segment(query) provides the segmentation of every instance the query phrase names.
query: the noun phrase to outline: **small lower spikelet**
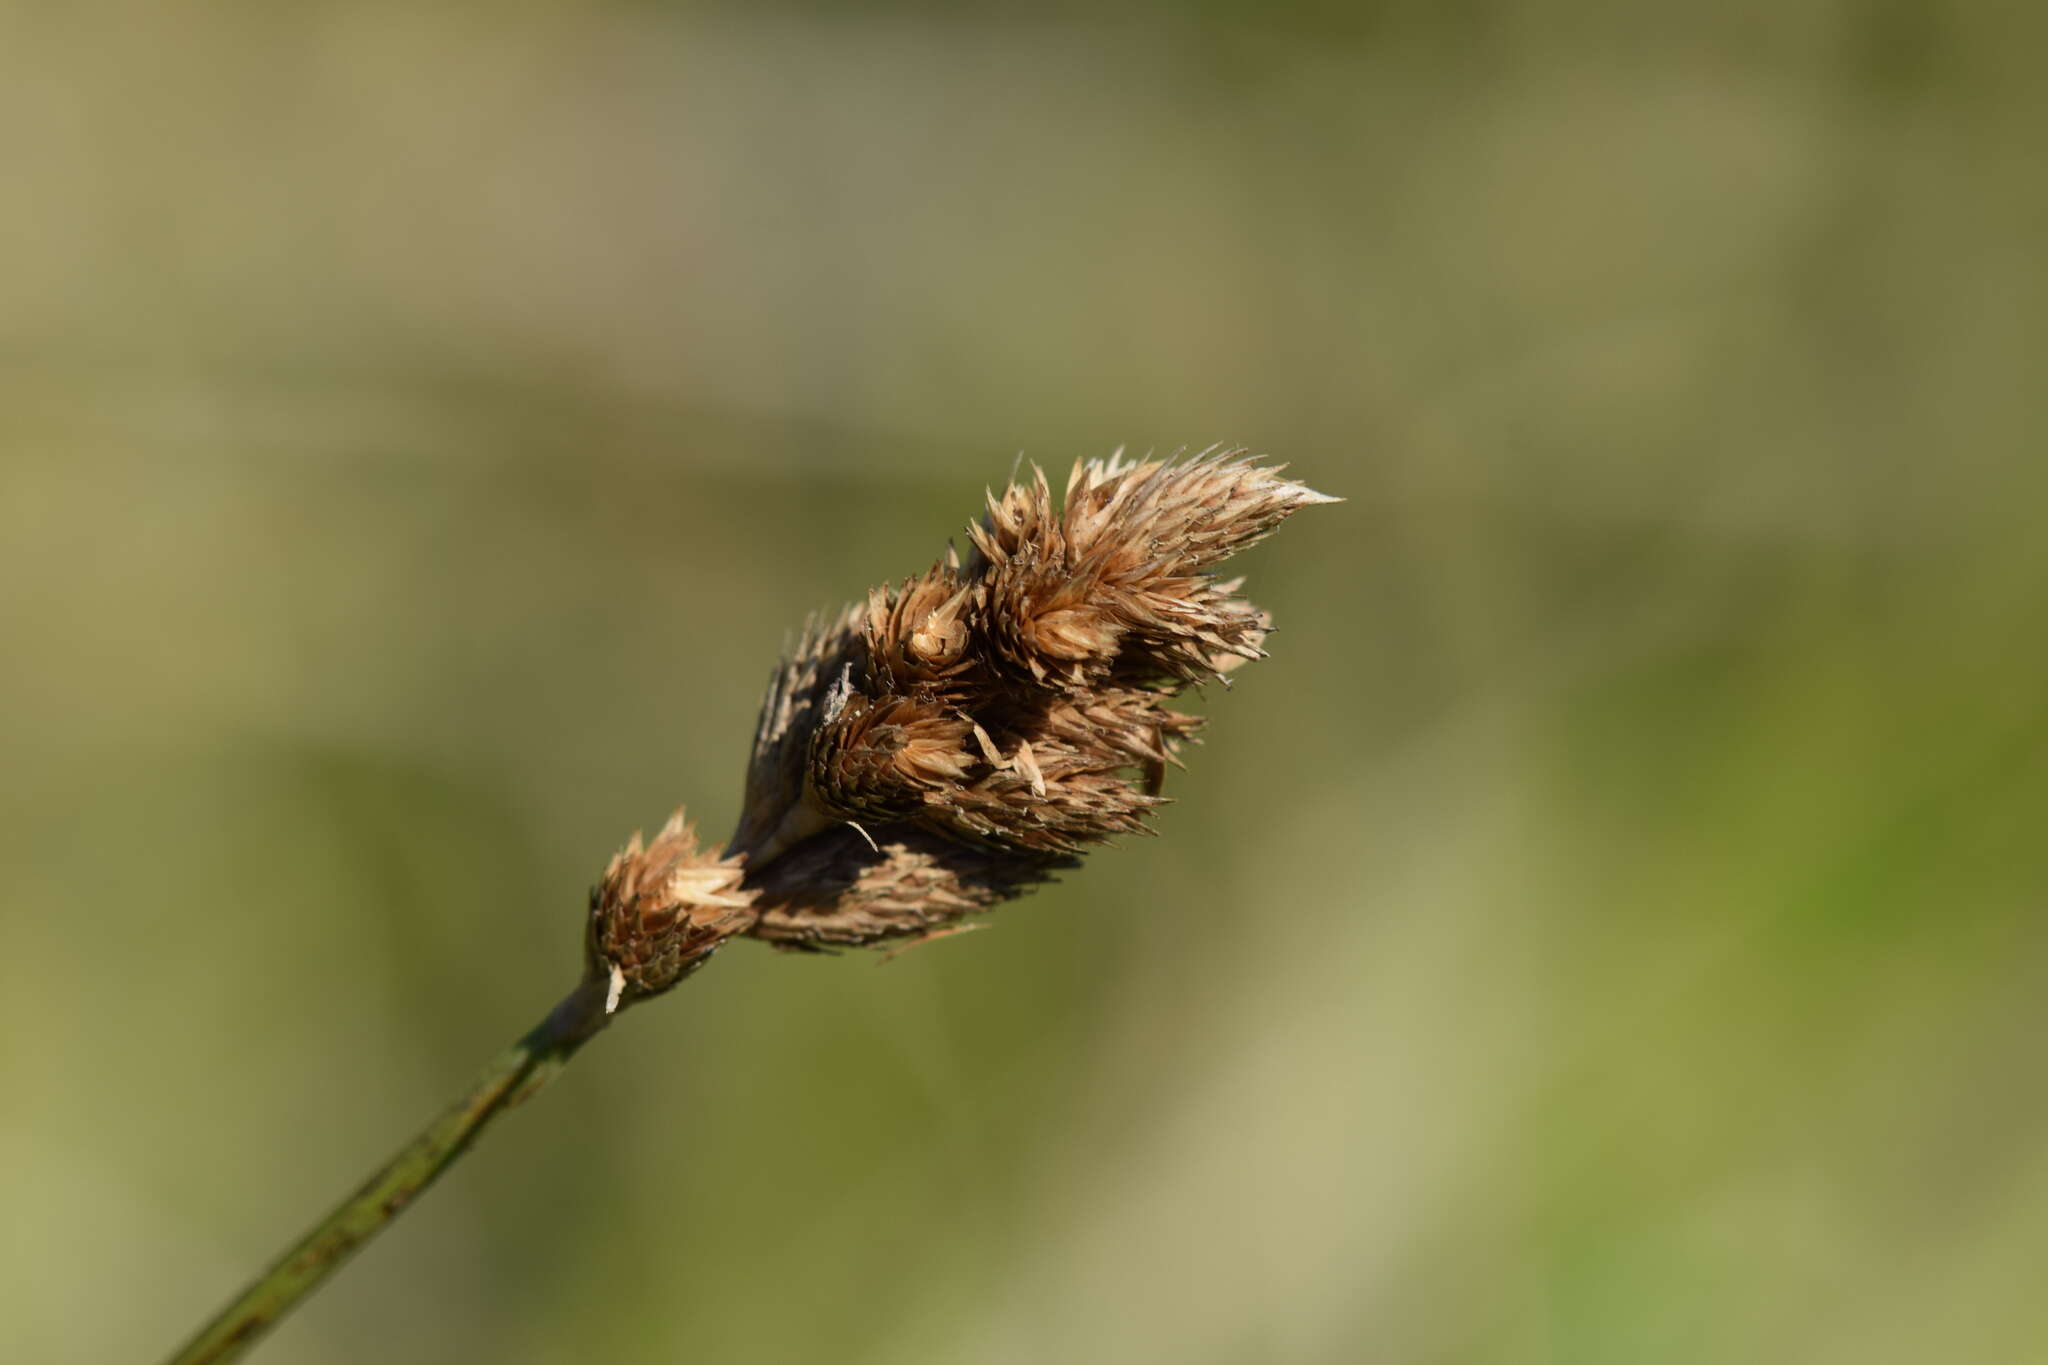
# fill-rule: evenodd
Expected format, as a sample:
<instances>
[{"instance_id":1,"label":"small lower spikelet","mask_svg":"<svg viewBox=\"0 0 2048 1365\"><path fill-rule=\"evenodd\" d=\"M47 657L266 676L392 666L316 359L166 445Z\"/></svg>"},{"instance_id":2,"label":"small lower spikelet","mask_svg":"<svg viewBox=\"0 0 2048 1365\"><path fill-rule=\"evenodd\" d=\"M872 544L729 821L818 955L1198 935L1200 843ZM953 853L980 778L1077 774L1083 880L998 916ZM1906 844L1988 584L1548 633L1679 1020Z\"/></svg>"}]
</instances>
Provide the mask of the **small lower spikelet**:
<instances>
[{"instance_id":1,"label":"small lower spikelet","mask_svg":"<svg viewBox=\"0 0 2048 1365\"><path fill-rule=\"evenodd\" d=\"M747 933L786 944L861 944L929 934L1039 883L1093 843L1146 831L1165 775L1201 722L1164 704L1187 688L1261 656L1270 618L1209 570L1268 535L1299 508L1333 501L1237 450L1214 450L1189 458L1077 463L1060 500L1040 470L989 499L986 517L967 532L974 550L964 564L954 556L807 631L773 678L756 737L743 818L732 843L757 902Z\"/></svg>"},{"instance_id":2,"label":"small lower spikelet","mask_svg":"<svg viewBox=\"0 0 2048 1365\"><path fill-rule=\"evenodd\" d=\"M592 890L586 940L587 972L609 983L606 1013L669 990L709 958L724 941L752 926L755 892L743 886L741 860L722 858L716 846L701 850L683 812L679 809L648 844L638 832L611 860L599 885Z\"/></svg>"}]
</instances>

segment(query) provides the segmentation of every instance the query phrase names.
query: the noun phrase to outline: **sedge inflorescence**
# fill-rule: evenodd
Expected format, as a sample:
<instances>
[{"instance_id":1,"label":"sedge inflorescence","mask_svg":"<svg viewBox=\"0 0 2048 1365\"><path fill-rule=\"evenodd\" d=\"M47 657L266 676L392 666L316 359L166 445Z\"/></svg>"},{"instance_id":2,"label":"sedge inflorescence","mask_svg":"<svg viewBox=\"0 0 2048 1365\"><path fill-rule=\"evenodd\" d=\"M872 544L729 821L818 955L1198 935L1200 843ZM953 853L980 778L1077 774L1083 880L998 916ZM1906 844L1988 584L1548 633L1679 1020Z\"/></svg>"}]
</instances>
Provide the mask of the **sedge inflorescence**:
<instances>
[{"instance_id":1,"label":"sedge inflorescence","mask_svg":"<svg viewBox=\"0 0 2048 1365\"><path fill-rule=\"evenodd\" d=\"M651 844L636 839L614 859L591 899L590 969L610 976L613 1007L669 989L728 938L744 934L790 947L856 946L933 936L1073 865L1090 845L1147 830L1166 772L1202 721L1166 704L1185 690L1261 656L1271 619L1211 571L1306 506L1331 500L1238 450L1182 458L1077 462L1060 498L1039 470L988 499L987 514L968 531L972 548L807 628L772 675L753 744L742 816L728 851L698 847L680 812Z\"/></svg>"}]
</instances>

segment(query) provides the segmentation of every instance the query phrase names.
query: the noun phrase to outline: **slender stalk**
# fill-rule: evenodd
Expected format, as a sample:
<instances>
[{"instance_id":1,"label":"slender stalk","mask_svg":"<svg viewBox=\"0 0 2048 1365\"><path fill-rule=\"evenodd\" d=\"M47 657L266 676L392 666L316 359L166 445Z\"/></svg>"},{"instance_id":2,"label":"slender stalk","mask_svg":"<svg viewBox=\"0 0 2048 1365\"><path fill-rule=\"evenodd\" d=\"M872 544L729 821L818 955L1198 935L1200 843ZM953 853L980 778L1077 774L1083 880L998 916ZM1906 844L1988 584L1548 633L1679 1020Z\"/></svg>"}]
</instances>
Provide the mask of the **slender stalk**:
<instances>
[{"instance_id":1,"label":"slender stalk","mask_svg":"<svg viewBox=\"0 0 2048 1365\"><path fill-rule=\"evenodd\" d=\"M329 1278L357 1250L393 1220L468 1149L491 1119L545 1086L579 1048L607 1024L606 981L586 980L524 1037L493 1060L477 1078L469 1093L439 1117L253 1282L168 1361L168 1365L194 1365L238 1359L274 1325Z\"/></svg>"}]
</instances>

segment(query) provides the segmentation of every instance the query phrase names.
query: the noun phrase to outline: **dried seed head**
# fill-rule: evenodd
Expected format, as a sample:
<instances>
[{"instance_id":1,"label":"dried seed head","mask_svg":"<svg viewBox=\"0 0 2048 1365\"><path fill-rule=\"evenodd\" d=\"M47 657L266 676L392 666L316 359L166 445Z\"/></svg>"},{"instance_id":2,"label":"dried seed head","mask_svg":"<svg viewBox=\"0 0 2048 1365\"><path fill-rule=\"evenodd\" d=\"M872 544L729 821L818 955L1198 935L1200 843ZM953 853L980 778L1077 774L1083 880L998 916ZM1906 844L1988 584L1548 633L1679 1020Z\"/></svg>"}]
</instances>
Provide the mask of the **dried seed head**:
<instances>
[{"instance_id":1,"label":"dried seed head","mask_svg":"<svg viewBox=\"0 0 2048 1365\"><path fill-rule=\"evenodd\" d=\"M590 974L610 981L607 1013L671 988L709 957L723 941L752 924L754 892L742 886L741 860L721 858L717 846L701 850L683 812L678 809L650 844L637 832L607 866L602 881L591 893L585 953Z\"/></svg>"},{"instance_id":2,"label":"dried seed head","mask_svg":"<svg viewBox=\"0 0 2048 1365\"><path fill-rule=\"evenodd\" d=\"M1236 451L1212 451L1189 459L1092 461L1076 465L1063 498L1055 498L1041 470L990 498L965 565L952 557L822 624L813 623L775 674L762 712L735 851L747 860L747 888L760 896L750 934L784 943L861 943L930 933L1037 884L1091 843L1145 830L1167 769L1201 722L1164 704L1186 687L1259 657L1271 620L1210 569L1261 539L1299 508L1331 500Z\"/></svg>"}]
</instances>

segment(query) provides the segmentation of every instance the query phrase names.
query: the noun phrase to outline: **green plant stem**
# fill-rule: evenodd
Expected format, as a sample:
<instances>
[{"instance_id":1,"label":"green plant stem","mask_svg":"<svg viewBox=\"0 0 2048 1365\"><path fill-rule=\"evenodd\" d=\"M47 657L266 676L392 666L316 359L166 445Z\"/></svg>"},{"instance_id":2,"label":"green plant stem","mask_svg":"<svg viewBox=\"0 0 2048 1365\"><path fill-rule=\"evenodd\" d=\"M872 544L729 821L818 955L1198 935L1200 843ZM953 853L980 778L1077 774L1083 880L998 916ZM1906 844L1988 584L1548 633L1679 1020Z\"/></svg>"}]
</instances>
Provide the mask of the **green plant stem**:
<instances>
[{"instance_id":1,"label":"green plant stem","mask_svg":"<svg viewBox=\"0 0 2048 1365\"><path fill-rule=\"evenodd\" d=\"M168 1365L199 1365L236 1359L330 1276L360 1247L392 1221L469 1148L490 1120L545 1086L579 1048L607 1024L605 981L586 980L520 1041L499 1055L478 1077L467 1095L439 1117L253 1282L170 1359Z\"/></svg>"}]
</instances>

